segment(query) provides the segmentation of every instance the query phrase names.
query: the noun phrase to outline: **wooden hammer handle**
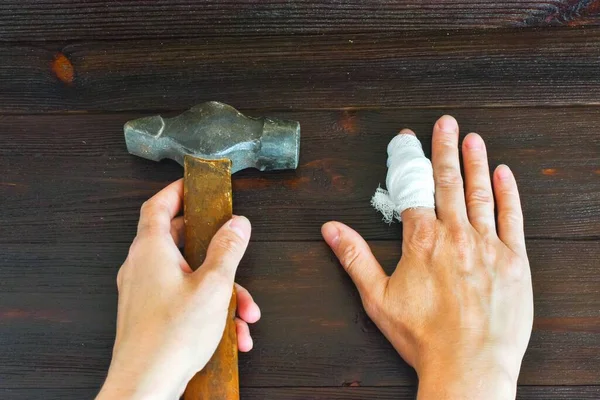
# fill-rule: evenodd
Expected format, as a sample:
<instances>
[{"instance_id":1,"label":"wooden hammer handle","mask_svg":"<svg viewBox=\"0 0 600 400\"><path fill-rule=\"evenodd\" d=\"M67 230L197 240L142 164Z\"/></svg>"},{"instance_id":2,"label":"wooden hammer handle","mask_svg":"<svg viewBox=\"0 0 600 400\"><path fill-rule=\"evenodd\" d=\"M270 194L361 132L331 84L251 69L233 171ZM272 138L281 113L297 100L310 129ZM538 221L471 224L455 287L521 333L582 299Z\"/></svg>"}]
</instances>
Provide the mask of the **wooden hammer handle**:
<instances>
[{"instance_id":1,"label":"wooden hammer handle","mask_svg":"<svg viewBox=\"0 0 600 400\"><path fill-rule=\"evenodd\" d=\"M184 156L184 198L185 246L184 255L191 268L195 270L204 262L209 243L218 229L232 217L231 160L205 160L190 156ZM183 400L239 400L239 386L237 340L235 321L236 307L236 296L233 290L229 307L224 334L214 354L204 369L197 373L189 383L183 395Z\"/></svg>"}]
</instances>

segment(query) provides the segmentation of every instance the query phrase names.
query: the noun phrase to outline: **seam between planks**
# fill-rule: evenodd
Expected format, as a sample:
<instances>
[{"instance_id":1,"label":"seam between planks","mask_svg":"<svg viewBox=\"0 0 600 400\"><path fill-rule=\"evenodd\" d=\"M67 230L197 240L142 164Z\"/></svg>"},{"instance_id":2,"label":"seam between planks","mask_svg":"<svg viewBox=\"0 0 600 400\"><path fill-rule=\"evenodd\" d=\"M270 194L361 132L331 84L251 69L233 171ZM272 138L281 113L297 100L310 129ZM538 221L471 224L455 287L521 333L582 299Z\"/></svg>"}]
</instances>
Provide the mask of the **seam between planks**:
<instances>
[{"instance_id":1,"label":"seam between planks","mask_svg":"<svg viewBox=\"0 0 600 400\"><path fill-rule=\"evenodd\" d=\"M279 112L281 113L290 112L341 112L345 111L349 112L368 111L421 110L444 109L455 109L459 110L464 109L482 110L489 109L508 109L512 108L527 109L546 109L571 108L575 109L588 108L600 108L600 102L592 103L555 103L547 105L519 104L488 104L481 106L443 105L420 106L416 107L412 106L380 106L342 107L298 108L291 107L289 108L268 107L262 108L244 108L240 107L239 111L246 113ZM0 111L0 116L67 116L84 115L97 116L127 114L150 114L180 112L185 109L164 108L166 109L133 109L111 110L74 110L27 112L17 111L13 112L4 110Z\"/></svg>"}]
</instances>

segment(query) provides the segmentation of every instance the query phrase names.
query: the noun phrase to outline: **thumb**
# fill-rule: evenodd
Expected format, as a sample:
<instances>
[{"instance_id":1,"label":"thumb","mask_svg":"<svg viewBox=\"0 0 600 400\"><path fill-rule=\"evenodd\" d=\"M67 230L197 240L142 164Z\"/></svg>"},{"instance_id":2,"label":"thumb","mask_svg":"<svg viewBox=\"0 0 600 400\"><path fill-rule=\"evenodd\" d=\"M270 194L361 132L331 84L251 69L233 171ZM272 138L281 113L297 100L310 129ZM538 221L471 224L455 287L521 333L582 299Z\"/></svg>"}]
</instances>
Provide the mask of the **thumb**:
<instances>
[{"instance_id":1,"label":"thumb","mask_svg":"<svg viewBox=\"0 0 600 400\"><path fill-rule=\"evenodd\" d=\"M355 231L349 227L339 222L332 221L323 225L322 230L322 234L325 240L334 252L342 265L353 281L357 288L364 302L368 298L375 298L382 293L383 285L388 277L374 256L365 240Z\"/></svg>"},{"instance_id":2,"label":"thumb","mask_svg":"<svg viewBox=\"0 0 600 400\"><path fill-rule=\"evenodd\" d=\"M206 258L202 266L197 270L203 274L211 270L221 274L233 284L237 268L247 248L251 232L251 225L248 219L242 216L235 216L220 228L212 239L208 248Z\"/></svg>"}]
</instances>

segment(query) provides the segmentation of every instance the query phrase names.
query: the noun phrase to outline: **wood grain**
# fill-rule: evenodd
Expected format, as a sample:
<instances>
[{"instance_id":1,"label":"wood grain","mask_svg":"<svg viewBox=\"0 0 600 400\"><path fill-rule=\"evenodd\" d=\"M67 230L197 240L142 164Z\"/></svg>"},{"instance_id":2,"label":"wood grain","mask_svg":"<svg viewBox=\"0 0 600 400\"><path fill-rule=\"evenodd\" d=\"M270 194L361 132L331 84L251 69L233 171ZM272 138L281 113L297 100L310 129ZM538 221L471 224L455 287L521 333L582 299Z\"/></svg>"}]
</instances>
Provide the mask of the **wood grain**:
<instances>
[{"instance_id":1,"label":"wood grain","mask_svg":"<svg viewBox=\"0 0 600 400\"><path fill-rule=\"evenodd\" d=\"M0 112L8 112L163 110L182 109L201 101L218 100L243 108L294 109L334 108L527 106L600 104L600 76L597 72L600 53L600 28L583 29L531 30L506 30L412 33L384 33L317 36L313 35L221 37L190 40L116 41L77 43L1 44L0 49Z\"/></svg>"},{"instance_id":2,"label":"wood grain","mask_svg":"<svg viewBox=\"0 0 600 400\"><path fill-rule=\"evenodd\" d=\"M0 117L0 130L3 140L0 149L0 208L0 224L11 229L0 229L0 243L46 242L113 243L129 243L135 234L140 204L170 182L182 176L182 168L173 162L156 163L129 155L126 151L122 130L123 123L141 114L113 114L109 115L9 116ZM369 200L377 185L385 181L385 149L388 141L402 126L412 127L423 140L425 147L429 148L431 127L444 110L418 110L281 112L267 114L301 121L302 127L301 159L298 170L275 173L242 172L234 176L234 212L249 217L253 223L253 241L291 240L320 240L320 225L328 220L335 219L348 223L369 239L396 239L400 237L400 224L386 225L369 205ZM600 141L597 131L600 121L600 107L580 108L518 109L469 109L453 111L465 133L476 130L487 140L491 166L506 163L514 170L519 182L526 220L526 233L529 238L600 238ZM250 111L250 115L261 115L266 113Z\"/></svg>"},{"instance_id":3,"label":"wood grain","mask_svg":"<svg viewBox=\"0 0 600 400\"><path fill-rule=\"evenodd\" d=\"M238 281L250 290L262 309L263 318L252 330L255 348L250 354L240 354L240 382L242 387L289 386L403 386L416 384L415 374L401 360L363 311L355 288L325 244L313 242L280 242L276 243L252 243L238 273ZM0 388L75 388L100 387L108 366L114 336L116 305L116 273L129 248L127 243L101 244L93 241L85 245L68 243L26 244L3 244L0 259L0 349L0 376L9 378L0 380ZM536 320L530 345L523 364L520 383L530 385L598 385L600 374L600 278L597 272L597 261L600 257L600 242L547 240L532 240L528 247L534 285ZM392 241L370 242L374 252L388 272L392 271L400 255L399 243Z\"/></svg>"},{"instance_id":4,"label":"wood grain","mask_svg":"<svg viewBox=\"0 0 600 400\"><path fill-rule=\"evenodd\" d=\"M196 1L186 0L173 2L137 1L65 1L7 0L0 5L0 39L6 41L93 40L145 38L206 37L226 35L243 37L252 34L303 34L346 33L435 29L445 30L452 29L513 27L598 25L599 2L593 0L501 1L480 0L476 1L461 0L441 1L428 0L417 2L405 0L393 1L389 0L328 2L267 0L259 2L249 1Z\"/></svg>"},{"instance_id":5,"label":"wood grain","mask_svg":"<svg viewBox=\"0 0 600 400\"><path fill-rule=\"evenodd\" d=\"M140 204L183 172L174 162L153 163L126 154L121 125L129 119L158 112L170 113L207 100L221 100L253 114L300 120L303 138L299 170L265 174L246 170L233 177L234 213L248 216L253 223L253 242L238 272L238 281L250 289L263 311L263 319L252 328L255 350L239 359L242 399L414 399L416 377L364 313L354 286L320 238L319 226L328 219L345 221L365 236L389 273L400 255L401 224L386 226L368 204L374 188L385 179L385 146L394 133L406 126L413 128L428 149L432 124L441 114L452 112L460 121L463 134L477 130L487 141L491 167L506 162L517 175L524 207L535 300L534 330L521 372L518 399L598 399L600 395L600 139L597 130L600 125L600 0L507 1L468 0L282 1L193 1L5 0L0 5L0 399L92 399L105 378L114 338L117 297L115 276L134 236Z\"/></svg>"},{"instance_id":6,"label":"wood grain","mask_svg":"<svg viewBox=\"0 0 600 400\"><path fill-rule=\"evenodd\" d=\"M350 387L346 388L272 388L264 389L252 388L242 389L242 398L252 400L280 399L299 400L362 400L366 399L389 400L414 400L416 396L416 388L408 387ZM600 395L600 387L594 386L563 387L557 386L551 387L519 386L516 400L536 399L543 400L561 400L566 399L589 400L597 400Z\"/></svg>"},{"instance_id":7,"label":"wood grain","mask_svg":"<svg viewBox=\"0 0 600 400\"><path fill-rule=\"evenodd\" d=\"M247 400L278 400L282 399L297 400L362 400L366 399L389 400L414 400L416 392L415 387L338 387L334 388L320 387L288 387L284 388L242 388L242 399ZM600 395L600 386L520 386L518 389L517 400L570 400L574 399L581 400L596 400ZM94 387L77 389L62 388L40 389L0 389L0 394L4 398L8 398L12 400L28 400L42 397L47 400L83 399L92 398L97 394L98 389Z\"/></svg>"}]
</instances>

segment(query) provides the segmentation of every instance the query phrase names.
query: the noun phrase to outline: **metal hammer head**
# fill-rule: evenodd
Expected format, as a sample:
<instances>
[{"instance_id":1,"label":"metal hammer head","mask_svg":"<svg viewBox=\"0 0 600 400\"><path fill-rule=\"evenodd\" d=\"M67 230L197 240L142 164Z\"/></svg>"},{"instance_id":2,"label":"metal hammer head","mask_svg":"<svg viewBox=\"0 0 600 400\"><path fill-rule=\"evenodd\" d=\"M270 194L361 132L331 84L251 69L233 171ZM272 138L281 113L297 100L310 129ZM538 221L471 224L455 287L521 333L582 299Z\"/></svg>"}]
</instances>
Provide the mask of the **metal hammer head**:
<instances>
[{"instance_id":1,"label":"metal hammer head","mask_svg":"<svg viewBox=\"0 0 600 400\"><path fill-rule=\"evenodd\" d=\"M259 118L247 117L229 105L217 102L208 102L196 106L178 116L171 118L156 116L141 118L127 122L123 128L128 151L132 154L155 161L159 161L165 158L173 159L183 166L183 157L187 154L206 159L216 159L229 158L232 162L232 173L248 168L256 168L260 170L295 169L298 165L300 142L300 127L299 122L265 117Z\"/></svg>"}]
</instances>

